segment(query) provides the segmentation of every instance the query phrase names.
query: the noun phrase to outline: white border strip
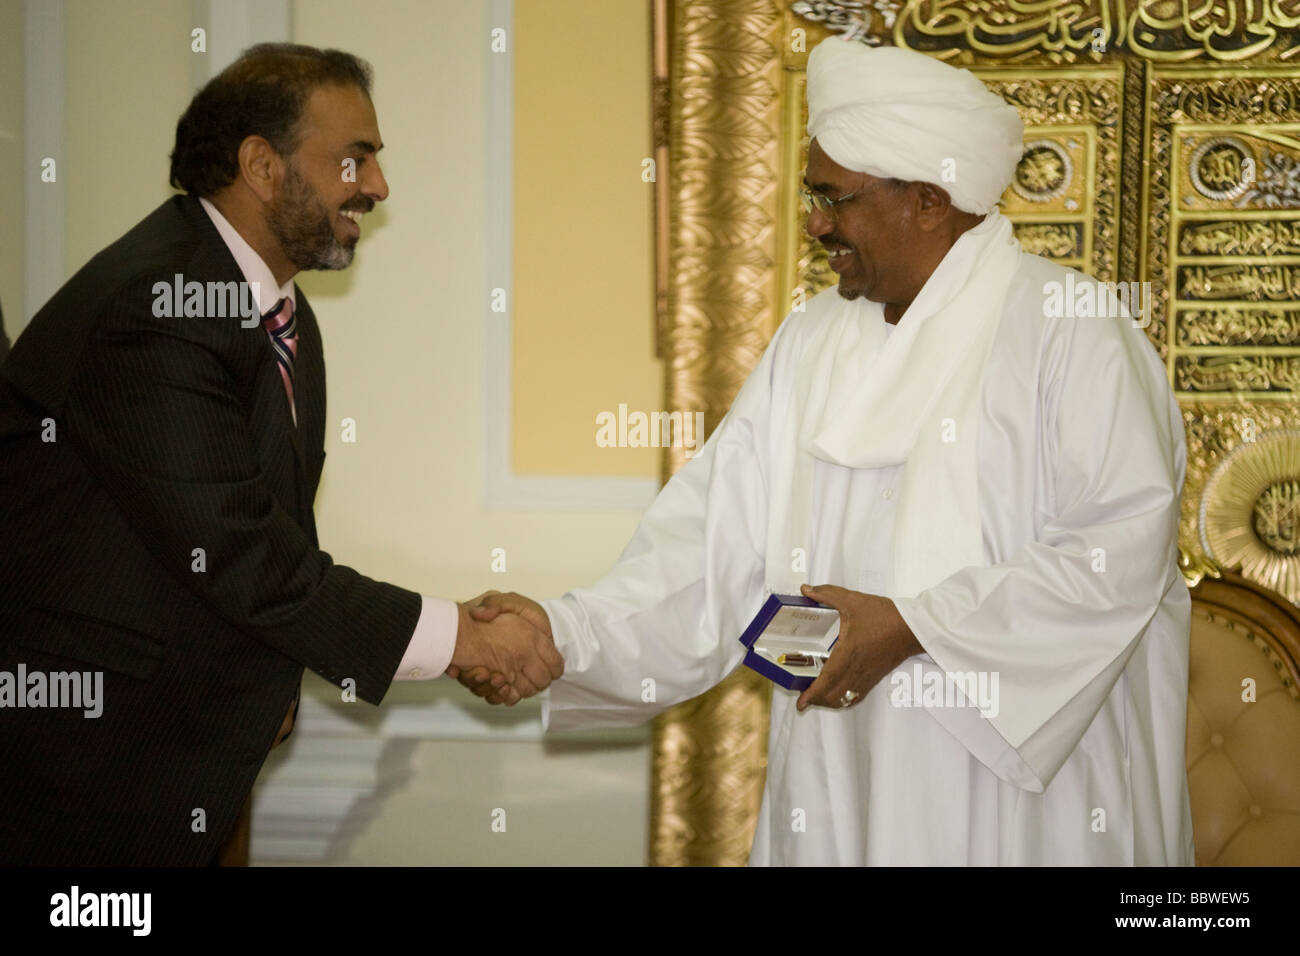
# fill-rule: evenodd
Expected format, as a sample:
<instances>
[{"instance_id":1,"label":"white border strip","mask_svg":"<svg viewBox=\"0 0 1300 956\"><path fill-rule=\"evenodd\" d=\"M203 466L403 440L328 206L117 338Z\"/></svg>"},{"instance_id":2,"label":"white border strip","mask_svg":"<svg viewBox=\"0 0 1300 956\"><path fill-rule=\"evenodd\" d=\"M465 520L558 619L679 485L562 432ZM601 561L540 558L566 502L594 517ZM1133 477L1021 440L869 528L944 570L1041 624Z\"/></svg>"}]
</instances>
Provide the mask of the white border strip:
<instances>
[{"instance_id":1,"label":"white border strip","mask_svg":"<svg viewBox=\"0 0 1300 956\"><path fill-rule=\"evenodd\" d=\"M519 476L513 472L511 459L512 351L513 263L514 103L513 98L514 0L489 0L481 43L489 44L493 27L505 27L507 35L506 53L487 53L485 165L486 175L484 206L488 289L504 289L508 311L501 313L491 311L491 295L484 297L485 331L484 373L485 495L488 509L572 510L591 511L612 510L645 511L660 490L654 478Z\"/></svg>"},{"instance_id":2,"label":"white border strip","mask_svg":"<svg viewBox=\"0 0 1300 956\"><path fill-rule=\"evenodd\" d=\"M65 41L63 0L26 0L24 7L24 167L25 200L24 231L24 301L20 322L6 330L13 342L33 316L62 286L66 277L66 183L69 172L64 125L65 103ZM47 157L56 160L56 183L41 182L41 163Z\"/></svg>"}]
</instances>

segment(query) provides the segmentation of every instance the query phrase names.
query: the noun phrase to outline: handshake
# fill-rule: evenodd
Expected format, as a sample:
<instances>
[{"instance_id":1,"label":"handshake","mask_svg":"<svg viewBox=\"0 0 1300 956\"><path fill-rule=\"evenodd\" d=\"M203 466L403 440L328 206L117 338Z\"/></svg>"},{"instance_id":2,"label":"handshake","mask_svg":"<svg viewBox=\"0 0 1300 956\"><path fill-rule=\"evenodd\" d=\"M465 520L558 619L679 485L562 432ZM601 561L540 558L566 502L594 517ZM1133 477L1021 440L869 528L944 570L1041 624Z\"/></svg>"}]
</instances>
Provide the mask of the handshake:
<instances>
[{"instance_id":1,"label":"handshake","mask_svg":"<svg viewBox=\"0 0 1300 956\"><path fill-rule=\"evenodd\" d=\"M489 591L459 606L459 622L454 653L446 673L489 703L512 705L543 690L564 673L564 661L555 647L549 619L541 605L522 595Z\"/></svg>"}]
</instances>

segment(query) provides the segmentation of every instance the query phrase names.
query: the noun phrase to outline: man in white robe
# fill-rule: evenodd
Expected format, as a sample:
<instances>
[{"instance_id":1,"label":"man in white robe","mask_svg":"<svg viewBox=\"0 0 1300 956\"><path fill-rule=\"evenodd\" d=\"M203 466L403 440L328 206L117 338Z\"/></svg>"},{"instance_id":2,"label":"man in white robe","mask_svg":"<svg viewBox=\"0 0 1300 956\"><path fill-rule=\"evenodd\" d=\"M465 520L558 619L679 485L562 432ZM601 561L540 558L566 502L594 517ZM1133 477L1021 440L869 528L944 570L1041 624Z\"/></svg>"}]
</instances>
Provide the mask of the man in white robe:
<instances>
[{"instance_id":1,"label":"man in white robe","mask_svg":"<svg viewBox=\"0 0 1300 956\"><path fill-rule=\"evenodd\" d=\"M816 683L801 695L774 686L766 783L751 864L1191 865L1193 850L1184 756L1190 598L1177 566L1178 512L1186 454L1180 413L1161 364L1141 328L1090 279L1019 250L996 206L1021 152L1019 117L968 73L907 50L874 50L837 39L820 44L809 61L809 231L826 245L841 282L786 319L709 442L664 487L613 570L597 584L537 605L517 595L490 595L475 615L514 611L549 626L566 664L544 707L549 730L637 723L715 686L745 655L739 637L770 593L791 593L807 581L831 583L803 592L840 610L840 638ZM508 704L525 693L481 672L458 676L483 697ZM1090 284L1098 298L1077 316L1056 293ZM956 181L943 178L944 160L956 165Z\"/></svg>"}]
</instances>

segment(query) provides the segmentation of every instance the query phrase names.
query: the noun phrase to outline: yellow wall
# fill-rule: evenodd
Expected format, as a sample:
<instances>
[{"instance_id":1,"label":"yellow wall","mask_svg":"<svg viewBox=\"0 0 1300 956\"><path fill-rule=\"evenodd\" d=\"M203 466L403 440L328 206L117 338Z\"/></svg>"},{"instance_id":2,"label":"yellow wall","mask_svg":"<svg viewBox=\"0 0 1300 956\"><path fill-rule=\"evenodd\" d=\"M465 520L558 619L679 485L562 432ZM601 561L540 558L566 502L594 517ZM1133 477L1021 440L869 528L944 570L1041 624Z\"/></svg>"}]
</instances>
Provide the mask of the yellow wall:
<instances>
[{"instance_id":1,"label":"yellow wall","mask_svg":"<svg viewBox=\"0 0 1300 956\"><path fill-rule=\"evenodd\" d=\"M653 357L652 184L642 181L642 160L652 155L649 5L639 0L515 0L515 205L512 434L513 471L520 474L657 476L660 450L597 447L596 416L626 403L630 411L661 409L661 363Z\"/></svg>"}]
</instances>

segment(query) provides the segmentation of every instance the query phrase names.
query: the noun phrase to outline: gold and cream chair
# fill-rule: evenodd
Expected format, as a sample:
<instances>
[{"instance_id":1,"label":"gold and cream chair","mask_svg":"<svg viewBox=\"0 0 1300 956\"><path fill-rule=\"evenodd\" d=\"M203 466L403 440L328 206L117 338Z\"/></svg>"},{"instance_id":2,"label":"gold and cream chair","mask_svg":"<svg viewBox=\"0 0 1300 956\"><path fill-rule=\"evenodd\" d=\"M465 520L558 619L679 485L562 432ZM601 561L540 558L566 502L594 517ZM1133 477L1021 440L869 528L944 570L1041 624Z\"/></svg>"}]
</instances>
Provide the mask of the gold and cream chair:
<instances>
[{"instance_id":1,"label":"gold and cream chair","mask_svg":"<svg viewBox=\"0 0 1300 956\"><path fill-rule=\"evenodd\" d=\"M1210 569L1193 589L1186 753L1197 865L1300 865L1300 609L1278 594L1232 571Z\"/></svg>"}]
</instances>

